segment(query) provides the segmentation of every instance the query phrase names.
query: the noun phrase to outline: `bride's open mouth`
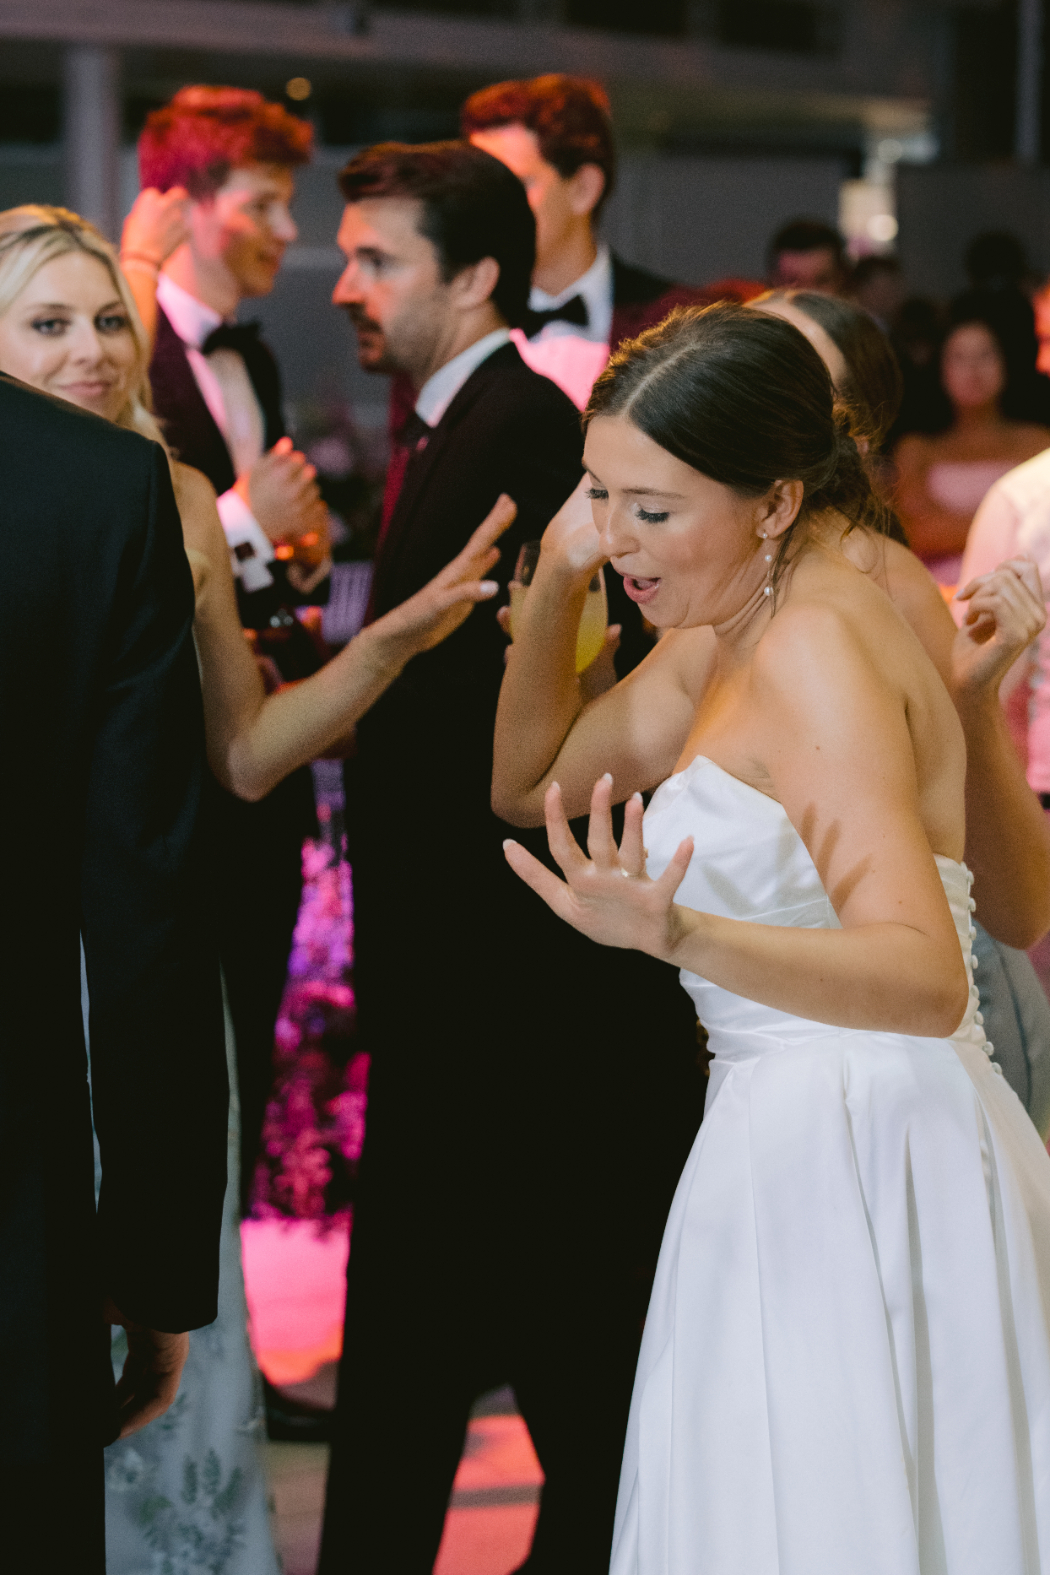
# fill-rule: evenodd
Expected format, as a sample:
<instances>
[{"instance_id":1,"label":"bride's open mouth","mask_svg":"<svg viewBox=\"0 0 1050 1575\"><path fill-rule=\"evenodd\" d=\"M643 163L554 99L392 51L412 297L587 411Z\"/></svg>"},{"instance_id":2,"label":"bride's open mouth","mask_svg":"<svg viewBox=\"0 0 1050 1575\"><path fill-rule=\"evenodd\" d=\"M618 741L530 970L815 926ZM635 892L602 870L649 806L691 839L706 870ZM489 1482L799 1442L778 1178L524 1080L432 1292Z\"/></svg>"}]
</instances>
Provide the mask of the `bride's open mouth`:
<instances>
[{"instance_id":1,"label":"bride's open mouth","mask_svg":"<svg viewBox=\"0 0 1050 1575\"><path fill-rule=\"evenodd\" d=\"M637 603L643 603L649 601L657 592L661 583L661 578L645 578L636 576L624 575L624 588L628 596Z\"/></svg>"}]
</instances>

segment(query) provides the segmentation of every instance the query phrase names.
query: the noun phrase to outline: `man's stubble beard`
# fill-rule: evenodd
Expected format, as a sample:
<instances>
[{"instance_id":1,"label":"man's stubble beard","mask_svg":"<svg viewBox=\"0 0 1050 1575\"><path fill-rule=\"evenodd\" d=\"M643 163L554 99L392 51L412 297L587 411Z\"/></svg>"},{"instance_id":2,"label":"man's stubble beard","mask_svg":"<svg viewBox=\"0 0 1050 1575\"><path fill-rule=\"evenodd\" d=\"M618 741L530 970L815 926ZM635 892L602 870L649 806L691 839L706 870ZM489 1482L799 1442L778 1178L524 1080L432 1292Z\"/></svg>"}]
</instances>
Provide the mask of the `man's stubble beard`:
<instances>
[{"instance_id":1,"label":"man's stubble beard","mask_svg":"<svg viewBox=\"0 0 1050 1575\"><path fill-rule=\"evenodd\" d=\"M378 374L404 374L421 385L430 374L442 324L441 303L432 296L425 301L415 302L386 328L351 308L346 309L358 338L358 359L363 370ZM374 342L378 339L378 350L365 358L362 331Z\"/></svg>"}]
</instances>

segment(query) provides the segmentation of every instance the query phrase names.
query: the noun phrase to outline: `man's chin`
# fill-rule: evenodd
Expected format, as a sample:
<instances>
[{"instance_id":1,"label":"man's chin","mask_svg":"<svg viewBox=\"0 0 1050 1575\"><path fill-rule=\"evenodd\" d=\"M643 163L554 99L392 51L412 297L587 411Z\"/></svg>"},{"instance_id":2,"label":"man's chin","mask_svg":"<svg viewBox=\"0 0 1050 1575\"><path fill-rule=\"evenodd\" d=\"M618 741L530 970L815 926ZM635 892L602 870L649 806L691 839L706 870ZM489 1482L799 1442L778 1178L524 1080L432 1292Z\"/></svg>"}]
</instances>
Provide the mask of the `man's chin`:
<instances>
[{"instance_id":1,"label":"man's chin","mask_svg":"<svg viewBox=\"0 0 1050 1575\"><path fill-rule=\"evenodd\" d=\"M242 299L250 299L266 296L273 290L279 270L280 264L270 267L261 265L244 272L237 280L239 291Z\"/></svg>"},{"instance_id":2,"label":"man's chin","mask_svg":"<svg viewBox=\"0 0 1050 1575\"><path fill-rule=\"evenodd\" d=\"M390 375L401 370L390 358L385 343L365 340L358 336L358 359L360 367L367 372Z\"/></svg>"}]
</instances>

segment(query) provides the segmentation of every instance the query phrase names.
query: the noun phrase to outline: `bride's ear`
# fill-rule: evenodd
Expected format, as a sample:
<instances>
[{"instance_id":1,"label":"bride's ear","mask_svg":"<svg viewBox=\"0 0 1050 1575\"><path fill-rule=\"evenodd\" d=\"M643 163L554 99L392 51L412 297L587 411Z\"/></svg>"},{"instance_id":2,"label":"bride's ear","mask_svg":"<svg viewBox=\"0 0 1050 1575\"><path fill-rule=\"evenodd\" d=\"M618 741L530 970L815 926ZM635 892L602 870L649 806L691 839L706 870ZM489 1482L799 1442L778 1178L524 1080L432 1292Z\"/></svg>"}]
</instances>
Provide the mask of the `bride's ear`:
<instances>
[{"instance_id":1,"label":"bride's ear","mask_svg":"<svg viewBox=\"0 0 1050 1575\"><path fill-rule=\"evenodd\" d=\"M758 533L771 541L783 536L796 520L802 505L804 494L804 482L797 480L776 481L759 501Z\"/></svg>"}]
</instances>

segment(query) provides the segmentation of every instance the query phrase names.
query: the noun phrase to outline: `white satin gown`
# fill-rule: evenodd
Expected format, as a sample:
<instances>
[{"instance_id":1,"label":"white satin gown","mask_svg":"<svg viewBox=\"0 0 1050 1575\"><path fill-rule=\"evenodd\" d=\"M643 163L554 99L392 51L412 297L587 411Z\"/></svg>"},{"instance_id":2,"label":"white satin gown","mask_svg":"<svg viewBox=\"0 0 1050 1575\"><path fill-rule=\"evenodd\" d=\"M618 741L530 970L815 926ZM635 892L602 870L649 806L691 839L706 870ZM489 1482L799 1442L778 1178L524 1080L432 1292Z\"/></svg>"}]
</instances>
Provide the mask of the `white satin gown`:
<instances>
[{"instance_id":1,"label":"white satin gown","mask_svg":"<svg viewBox=\"0 0 1050 1575\"><path fill-rule=\"evenodd\" d=\"M707 1111L669 1214L640 1354L616 1515L612 1575L1050 1575L1050 1161L1029 1118L990 1058L973 990L964 1022L949 1040L831 1028L750 1002L683 971L714 1054ZM695 837L696 852L677 899L695 909L773 925L835 928L838 922L807 851L780 805L701 756L659 788L644 819L649 871L658 876L685 835ZM966 866L937 858L968 966L973 905Z\"/></svg>"}]
</instances>

